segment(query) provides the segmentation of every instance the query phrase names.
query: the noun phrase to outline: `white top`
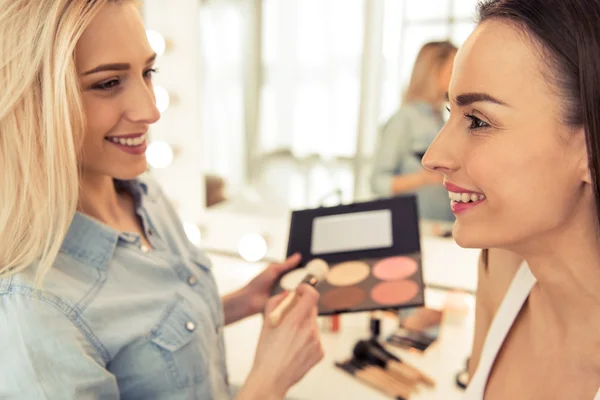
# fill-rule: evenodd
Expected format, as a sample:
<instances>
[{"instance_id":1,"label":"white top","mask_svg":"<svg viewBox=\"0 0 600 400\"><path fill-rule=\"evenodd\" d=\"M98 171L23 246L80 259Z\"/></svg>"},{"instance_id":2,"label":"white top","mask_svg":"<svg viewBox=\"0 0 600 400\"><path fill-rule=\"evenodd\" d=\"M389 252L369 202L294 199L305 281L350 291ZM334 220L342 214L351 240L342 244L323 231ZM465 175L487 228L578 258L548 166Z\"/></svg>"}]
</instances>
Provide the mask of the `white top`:
<instances>
[{"instance_id":1,"label":"white top","mask_svg":"<svg viewBox=\"0 0 600 400\"><path fill-rule=\"evenodd\" d=\"M513 279L509 288L493 320L484 343L479 364L465 392L465 400L482 400L484 397L485 390L489 376L499 351L525 301L528 297L533 287L537 281L526 263L524 262ZM600 400L600 388L599 390L593 400Z\"/></svg>"}]
</instances>

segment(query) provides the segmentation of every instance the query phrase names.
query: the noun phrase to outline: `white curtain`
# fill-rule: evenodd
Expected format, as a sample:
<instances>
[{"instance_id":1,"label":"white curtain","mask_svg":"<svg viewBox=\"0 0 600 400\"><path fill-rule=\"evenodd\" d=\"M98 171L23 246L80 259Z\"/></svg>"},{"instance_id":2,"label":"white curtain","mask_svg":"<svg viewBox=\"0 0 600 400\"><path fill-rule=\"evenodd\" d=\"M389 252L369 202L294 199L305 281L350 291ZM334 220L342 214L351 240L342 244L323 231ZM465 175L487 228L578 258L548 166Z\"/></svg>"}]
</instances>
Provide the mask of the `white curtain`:
<instances>
[{"instance_id":1,"label":"white curtain","mask_svg":"<svg viewBox=\"0 0 600 400\"><path fill-rule=\"evenodd\" d=\"M315 153L324 157L335 156L353 156L355 152L359 105L360 71L363 37L363 0L265 0L263 8L263 49L264 83L261 95L261 111L259 132L261 153L267 153L282 149L291 150L297 157Z\"/></svg>"}]
</instances>

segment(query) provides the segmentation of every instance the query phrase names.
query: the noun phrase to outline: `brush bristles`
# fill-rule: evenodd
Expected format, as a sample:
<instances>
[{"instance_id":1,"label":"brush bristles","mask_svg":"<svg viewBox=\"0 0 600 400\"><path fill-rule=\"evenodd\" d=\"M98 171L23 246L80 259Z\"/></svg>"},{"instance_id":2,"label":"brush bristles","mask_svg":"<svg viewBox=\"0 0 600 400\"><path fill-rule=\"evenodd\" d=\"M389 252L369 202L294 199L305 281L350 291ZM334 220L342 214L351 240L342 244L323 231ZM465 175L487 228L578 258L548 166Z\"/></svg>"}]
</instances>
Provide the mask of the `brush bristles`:
<instances>
[{"instance_id":1,"label":"brush bristles","mask_svg":"<svg viewBox=\"0 0 600 400\"><path fill-rule=\"evenodd\" d=\"M329 270L329 266L328 266L327 262L321 259L312 259L306 266L306 272L314 276L320 280L324 278L327 274Z\"/></svg>"}]
</instances>

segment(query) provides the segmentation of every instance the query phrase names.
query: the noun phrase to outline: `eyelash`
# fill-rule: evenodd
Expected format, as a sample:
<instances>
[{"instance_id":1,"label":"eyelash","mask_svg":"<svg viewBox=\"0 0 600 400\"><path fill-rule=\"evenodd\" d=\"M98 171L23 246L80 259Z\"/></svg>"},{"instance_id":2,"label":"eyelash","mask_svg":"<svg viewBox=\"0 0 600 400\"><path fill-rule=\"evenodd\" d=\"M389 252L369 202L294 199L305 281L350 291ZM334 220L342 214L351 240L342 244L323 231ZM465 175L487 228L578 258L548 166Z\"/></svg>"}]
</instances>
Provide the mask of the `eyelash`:
<instances>
[{"instance_id":1,"label":"eyelash","mask_svg":"<svg viewBox=\"0 0 600 400\"><path fill-rule=\"evenodd\" d=\"M485 129L490 127L489 124L488 124L473 114L465 113L463 113L464 117L470 120L471 122L470 127L469 125L469 130L472 131ZM450 108L446 107L447 111L450 112Z\"/></svg>"},{"instance_id":2,"label":"eyelash","mask_svg":"<svg viewBox=\"0 0 600 400\"><path fill-rule=\"evenodd\" d=\"M119 78L115 78L108 81L103 82L94 86L93 89L103 91L107 91L114 90L118 87L120 83L120 79ZM154 74L158 73L158 69L152 68L153 69L146 70L144 73L144 77L147 78L152 79Z\"/></svg>"}]
</instances>

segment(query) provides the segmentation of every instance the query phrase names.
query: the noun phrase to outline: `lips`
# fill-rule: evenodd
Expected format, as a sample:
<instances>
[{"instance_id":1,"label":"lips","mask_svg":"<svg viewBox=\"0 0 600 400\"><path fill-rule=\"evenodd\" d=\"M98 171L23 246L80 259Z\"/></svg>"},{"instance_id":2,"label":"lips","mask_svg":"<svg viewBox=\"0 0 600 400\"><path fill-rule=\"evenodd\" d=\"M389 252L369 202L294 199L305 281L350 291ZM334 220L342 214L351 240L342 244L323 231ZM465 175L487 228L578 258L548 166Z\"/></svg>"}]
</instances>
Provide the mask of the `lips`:
<instances>
[{"instance_id":1,"label":"lips","mask_svg":"<svg viewBox=\"0 0 600 400\"><path fill-rule=\"evenodd\" d=\"M444 185L448 191L452 209L455 214L471 209L480 204L486 200L486 196L482 193L470 190L449 182L444 182Z\"/></svg>"},{"instance_id":2,"label":"lips","mask_svg":"<svg viewBox=\"0 0 600 400\"><path fill-rule=\"evenodd\" d=\"M445 187L449 192L460 193L479 194L483 194L478 192L464 188L450 182L444 182Z\"/></svg>"},{"instance_id":3,"label":"lips","mask_svg":"<svg viewBox=\"0 0 600 400\"><path fill-rule=\"evenodd\" d=\"M136 138L147 134L144 132L138 132L140 133L125 134L123 135L107 136L107 139L116 138L123 139Z\"/></svg>"}]
</instances>

